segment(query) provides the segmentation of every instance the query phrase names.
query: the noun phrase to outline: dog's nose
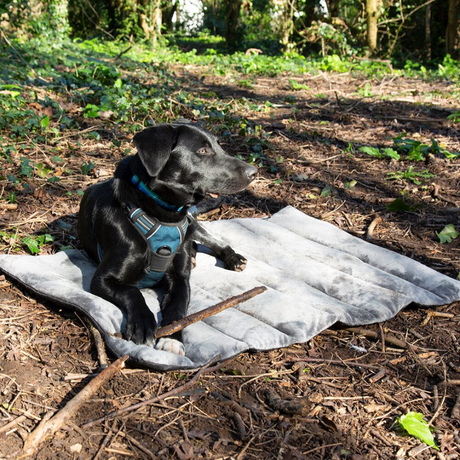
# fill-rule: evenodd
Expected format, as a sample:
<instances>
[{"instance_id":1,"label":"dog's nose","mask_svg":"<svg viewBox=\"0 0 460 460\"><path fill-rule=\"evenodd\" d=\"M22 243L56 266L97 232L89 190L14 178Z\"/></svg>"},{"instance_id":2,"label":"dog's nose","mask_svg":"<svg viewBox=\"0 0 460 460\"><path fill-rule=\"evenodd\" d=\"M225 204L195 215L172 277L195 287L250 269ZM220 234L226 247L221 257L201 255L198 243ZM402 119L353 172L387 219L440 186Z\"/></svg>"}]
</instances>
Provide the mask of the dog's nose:
<instances>
[{"instance_id":1,"label":"dog's nose","mask_svg":"<svg viewBox=\"0 0 460 460\"><path fill-rule=\"evenodd\" d=\"M246 167L246 173L249 180L252 181L254 180L258 172L258 168L247 164Z\"/></svg>"}]
</instances>

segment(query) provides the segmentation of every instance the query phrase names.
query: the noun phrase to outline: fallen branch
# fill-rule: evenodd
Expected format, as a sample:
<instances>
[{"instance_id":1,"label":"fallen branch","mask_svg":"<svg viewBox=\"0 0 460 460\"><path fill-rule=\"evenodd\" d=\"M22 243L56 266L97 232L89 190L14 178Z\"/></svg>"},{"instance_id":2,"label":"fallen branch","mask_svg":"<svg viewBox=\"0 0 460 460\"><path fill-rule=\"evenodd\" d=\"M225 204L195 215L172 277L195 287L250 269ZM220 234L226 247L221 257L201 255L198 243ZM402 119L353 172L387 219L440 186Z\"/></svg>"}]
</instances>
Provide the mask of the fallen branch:
<instances>
[{"instance_id":1,"label":"fallen branch","mask_svg":"<svg viewBox=\"0 0 460 460\"><path fill-rule=\"evenodd\" d=\"M352 332L356 334L364 336L368 338L378 339L380 334L375 331L361 328L353 327L349 328L345 328L345 330ZM387 335L383 337L379 337L386 342L392 345L396 346L400 348L407 348L407 342L403 340L398 339L395 337ZM413 346L414 350L418 348Z\"/></svg>"},{"instance_id":2,"label":"fallen branch","mask_svg":"<svg viewBox=\"0 0 460 460\"><path fill-rule=\"evenodd\" d=\"M188 316L167 326L161 327L157 330L156 337L157 338L168 336L181 330L188 326L236 305L246 301L255 296L260 294L268 288L261 286L252 289L241 294L230 298L210 307Z\"/></svg>"},{"instance_id":3,"label":"fallen branch","mask_svg":"<svg viewBox=\"0 0 460 460\"><path fill-rule=\"evenodd\" d=\"M41 442L47 438L53 436L64 424L67 420L73 416L79 409L99 388L116 374L122 367L128 356L125 356L120 358L105 369L89 383L72 399L59 411L53 416L52 412L47 413L34 431L26 439L21 457L33 455Z\"/></svg>"},{"instance_id":4,"label":"fallen branch","mask_svg":"<svg viewBox=\"0 0 460 460\"><path fill-rule=\"evenodd\" d=\"M303 398L282 399L274 390L268 389L265 392L265 393L269 406L276 411L284 413L289 414L301 415L304 411L308 404L307 400Z\"/></svg>"}]
</instances>

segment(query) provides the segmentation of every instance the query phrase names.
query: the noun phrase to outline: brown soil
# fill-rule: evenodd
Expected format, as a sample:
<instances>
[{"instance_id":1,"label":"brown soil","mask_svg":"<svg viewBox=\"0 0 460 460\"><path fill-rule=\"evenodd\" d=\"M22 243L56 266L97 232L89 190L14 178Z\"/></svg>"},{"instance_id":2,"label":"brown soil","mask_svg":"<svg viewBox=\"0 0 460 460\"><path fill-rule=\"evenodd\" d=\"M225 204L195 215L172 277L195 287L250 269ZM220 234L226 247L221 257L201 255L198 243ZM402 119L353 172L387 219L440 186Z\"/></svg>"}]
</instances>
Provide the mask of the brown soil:
<instances>
[{"instance_id":1,"label":"brown soil","mask_svg":"<svg viewBox=\"0 0 460 460\"><path fill-rule=\"evenodd\" d=\"M40 445L36 459L140 458L329 459L459 458L460 452L459 388L460 380L460 302L434 309L407 308L394 319L359 330L329 329L307 343L258 354L245 353L200 376L196 384L180 389L196 372L154 372L143 369L125 369L109 380L55 436ZM447 82L421 82L394 77L371 81L349 75L323 74L295 78L311 89L292 92L288 77L254 79L251 87L240 87L232 76L216 77L202 69L176 67L174 71L186 90L195 95L213 94L228 104L247 97L247 109L238 108L240 116L263 128L267 146L260 159L260 177L247 191L229 199L208 219L268 216L289 204L314 217L328 221L346 231L417 260L455 279L459 271L460 237L442 245L435 234L451 223L460 228L458 217L460 161L433 156L420 163L374 159L358 150L359 146L391 147L392 138L402 133L428 144L432 138L452 152L460 150L459 127L445 118L460 107L458 90ZM57 411L79 392L99 366L93 338L82 317L39 299L2 277L0 288L0 458L18 458L25 439L48 411ZM16 229L20 236L40 232L44 225L55 238L54 247L45 247L42 252L53 252L63 245L78 246L75 227L79 196L74 192L110 175L131 140L126 135L120 147L113 148L108 121L87 126L101 134L98 140L77 134L67 142L73 153L66 167L85 161L95 163L94 177L73 174L55 185L36 178L29 181L34 193L18 196L17 209L0 208L0 220L5 229ZM433 427L439 452L400 431L396 418L409 411L421 412ZM83 425L116 409L127 407L176 389L175 395L88 427ZM427 169L436 176L418 185L406 180L386 180L386 173L405 170L412 165L417 172ZM235 133L225 145L228 151L249 158L252 148L247 137ZM385 206L402 195L413 208L408 212L389 212ZM263 105L268 99L274 106L267 112L253 110L253 105ZM3 239L3 253L13 251L14 240ZM367 229L377 216L381 218L370 236ZM367 82L371 97L358 96ZM36 159L46 158L46 151L32 152ZM13 421L7 431L1 428Z\"/></svg>"}]
</instances>

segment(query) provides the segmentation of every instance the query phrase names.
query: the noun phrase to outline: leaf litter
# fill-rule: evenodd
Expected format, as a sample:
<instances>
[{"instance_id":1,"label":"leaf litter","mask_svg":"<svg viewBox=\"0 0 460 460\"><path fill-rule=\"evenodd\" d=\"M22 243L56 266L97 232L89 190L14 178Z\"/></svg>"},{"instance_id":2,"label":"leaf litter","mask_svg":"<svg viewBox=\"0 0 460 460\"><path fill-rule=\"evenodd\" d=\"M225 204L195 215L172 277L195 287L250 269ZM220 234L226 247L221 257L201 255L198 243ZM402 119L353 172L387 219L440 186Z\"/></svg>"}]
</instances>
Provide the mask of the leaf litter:
<instances>
[{"instance_id":1,"label":"leaf litter","mask_svg":"<svg viewBox=\"0 0 460 460\"><path fill-rule=\"evenodd\" d=\"M458 458L460 446L458 408L460 377L460 303L429 310L409 307L389 321L357 330L333 327L306 343L264 353L244 353L197 376L197 372L162 372L125 368L114 376L51 438L41 445L35 458L180 458L348 459L438 458L435 450L395 429L398 420L415 411L428 421L443 458ZM127 79L141 83L147 96L149 85L169 85L161 111L145 115L144 123L166 121L182 116L200 121L220 135L226 150L260 166L259 179L246 191L229 198L202 219L269 216L289 204L316 218L326 220L352 234L415 259L453 278L460 270L458 238L440 242L438 235L458 221L460 164L455 155L448 159L443 152L428 152L420 162L395 153L393 138L409 139L453 153L460 151L459 125L446 118L458 109L458 90L443 81L418 81L395 76L376 80L358 75L321 72L294 76L285 73L276 77L254 76L249 87L237 84L245 77L215 74L207 68L173 64L135 75L121 58L117 74L102 67L100 78L113 82L112 94L120 94ZM53 253L65 247L80 248L75 227L81 193L88 185L111 176L117 161L133 151L130 141L138 123L125 104L114 119L111 105L102 108L99 100L81 103L73 74L67 74L69 93L57 94L43 84L35 89L47 112L23 100L23 109L38 116L36 123L28 123L29 135L2 126L0 241L2 253ZM93 335L83 317L33 296L4 277L0 278L0 458L17 458L26 439L46 413L59 411L100 369ZM410 169L418 173L428 170L432 176L418 184L396 174ZM367 85L372 96L360 100L358 89ZM19 85L12 97L25 97ZM389 182L387 173L398 176Z\"/></svg>"}]
</instances>

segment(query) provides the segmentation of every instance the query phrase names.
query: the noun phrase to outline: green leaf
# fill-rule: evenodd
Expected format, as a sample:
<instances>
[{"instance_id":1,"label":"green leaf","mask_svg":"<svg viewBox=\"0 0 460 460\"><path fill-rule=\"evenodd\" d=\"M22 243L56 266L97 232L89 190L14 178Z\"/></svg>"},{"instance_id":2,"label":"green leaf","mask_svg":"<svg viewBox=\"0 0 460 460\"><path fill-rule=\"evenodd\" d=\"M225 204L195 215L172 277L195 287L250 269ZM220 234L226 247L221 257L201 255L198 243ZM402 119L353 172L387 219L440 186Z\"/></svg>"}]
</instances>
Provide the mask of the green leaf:
<instances>
[{"instance_id":1,"label":"green leaf","mask_svg":"<svg viewBox=\"0 0 460 460\"><path fill-rule=\"evenodd\" d=\"M84 112L84 116L90 118L97 118L99 115L99 110L100 110L99 106L92 104L87 104L83 112Z\"/></svg>"},{"instance_id":2,"label":"green leaf","mask_svg":"<svg viewBox=\"0 0 460 460\"><path fill-rule=\"evenodd\" d=\"M80 168L83 175L87 175L94 169L95 165L93 162L89 162L91 163L84 162L81 166Z\"/></svg>"},{"instance_id":3,"label":"green leaf","mask_svg":"<svg viewBox=\"0 0 460 460\"><path fill-rule=\"evenodd\" d=\"M396 160L400 160L400 156L394 149L390 148L384 148L383 150L382 148L382 153L386 156L392 158Z\"/></svg>"},{"instance_id":4,"label":"green leaf","mask_svg":"<svg viewBox=\"0 0 460 460\"><path fill-rule=\"evenodd\" d=\"M380 153L379 149L372 147L366 146L362 146L364 147L360 147L359 150L371 156L373 156L377 158L383 158L384 156L384 155Z\"/></svg>"},{"instance_id":5,"label":"green leaf","mask_svg":"<svg viewBox=\"0 0 460 460\"><path fill-rule=\"evenodd\" d=\"M434 439L429 426L423 419L423 414L414 412L410 412L406 414L399 417L398 421L402 428L403 428L411 435L415 437L430 446L438 450L440 450L435 443Z\"/></svg>"},{"instance_id":6,"label":"green leaf","mask_svg":"<svg viewBox=\"0 0 460 460\"><path fill-rule=\"evenodd\" d=\"M320 197L325 197L330 196L332 191L332 187L330 186L328 186L324 188L323 189L321 192Z\"/></svg>"},{"instance_id":7,"label":"green leaf","mask_svg":"<svg viewBox=\"0 0 460 460\"><path fill-rule=\"evenodd\" d=\"M47 116L43 117L45 118L42 118L40 123L41 127L42 128L44 129L48 127L50 120L51 119Z\"/></svg>"},{"instance_id":8,"label":"green leaf","mask_svg":"<svg viewBox=\"0 0 460 460\"><path fill-rule=\"evenodd\" d=\"M452 120L455 124L456 123L460 122L460 111L453 113L447 117L448 120Z\"/></svg>"},{"instance_id":9,"label":"green leaf","mask_svg":"<svg viewBox=\"0 0 460 460\"><path fill-rule=\"evenodd\" d=\"M354 190L355 186L357 183L357 181L356 180L352 180L348 182L346 182L344 183L344 187L347 189Z\"/></svg>"},{"instance_id":10,"label":"green leaf","mask_svg":"<svg viewBox=\"0 0 460 460\"><path fill-rule=\"evenodd\" d=\"M38 241L29 236L21 238L21 242L28 248L32 255L40 252L39 245Z\"/></svg>"},{"instance_id":11,"label":"green leaf","mask_svg":"<svg viewBox=\"0 0 460 460\"><path fill-rule=\"evenodd\" d=\"M393 202L387 205L386 206L387 210L391 212L395 212L412 211L413 207L406 203L403 199L399 198L396 198Z\"/></svg>"},{"instance_id":12,"label":"green leaf","mask_svg":"<svg viewBox=\"0 0 460 460\"><path fill-rule=\"evenodd\" d=\"M33 170L33 162L29 159L25 157L21 157L21 166L20 175L23 176L31 177Z\"/></svg>"},{"instance_id":13,"label":"green leaf","mask_svg":"<svg viewBox=\"0 0 460 460\"><path fill-rule=\"evenodd\" d=\"M459 235L455 228L453 224L447 224L441 232L436 232L441 244L445 243L449 243L454 239L458 237Z\"/></svg>"}]
</instances>

